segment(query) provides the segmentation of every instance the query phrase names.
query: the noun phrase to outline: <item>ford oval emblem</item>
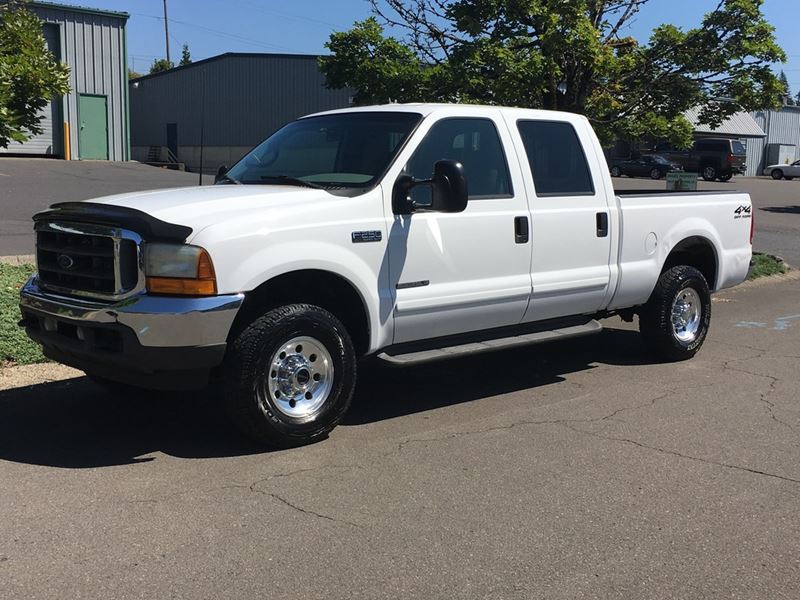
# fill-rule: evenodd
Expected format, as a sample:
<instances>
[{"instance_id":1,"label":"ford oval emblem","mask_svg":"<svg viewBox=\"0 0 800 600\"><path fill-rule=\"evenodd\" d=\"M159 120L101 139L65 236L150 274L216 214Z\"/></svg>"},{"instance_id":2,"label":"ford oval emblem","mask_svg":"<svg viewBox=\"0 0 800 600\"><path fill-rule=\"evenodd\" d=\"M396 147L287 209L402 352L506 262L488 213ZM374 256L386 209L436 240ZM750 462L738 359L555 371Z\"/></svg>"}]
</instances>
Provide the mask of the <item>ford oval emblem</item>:
<instances>
[{"instance_id":1,"label":"ford oval emblem","mask_svg":"<svg viewBox=\"0 0 800 600\"><path fill-rule=\"evenodd\" d=\"M69 270L73 268L75 263L74 264L74 260L71 256L64 254L60 254L57 258L57 263L61 268L65 270Z\"/></svg>"}]
</instances>

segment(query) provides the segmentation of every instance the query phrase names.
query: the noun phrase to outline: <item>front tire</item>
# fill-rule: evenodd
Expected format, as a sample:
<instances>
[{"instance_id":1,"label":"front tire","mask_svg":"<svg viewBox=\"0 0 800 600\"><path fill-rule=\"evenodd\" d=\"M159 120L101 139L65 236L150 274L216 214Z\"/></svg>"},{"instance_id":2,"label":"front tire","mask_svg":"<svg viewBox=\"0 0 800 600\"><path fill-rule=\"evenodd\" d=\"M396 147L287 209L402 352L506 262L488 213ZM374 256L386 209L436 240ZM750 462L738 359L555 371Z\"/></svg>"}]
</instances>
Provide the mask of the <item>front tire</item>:
<instances>
[{"instance_id":1,"label":"front tire","mask_svg":"<svg viewBox=\"0 0 800 600\"><path fill-rule=\"evenodd\" d=\"M718 176L717 171L715 167L708 165L710 166L705 166L702 170L702 176L705 181L709 182L713 182Z\"/></svg>"},{"instance_id":2,"label":"front tire","mask_svg":"<svg viewBox=\"0 0 800 600\"><path fill-rule=\"evenodd\" d=\"M610 173L612 177L619 177L623 174L621 170L618 166L614 166L613 168L612 166Z\"/></svg>"},{"instance_id":3,"label":"front tire","mask_svg":"<svg viewBox=\"0 0 800 600\"><path fill-rule=\"evenodd\" d=\"M674 267L662 273L648 301L642 308L639 315L640 331L650 349L668 361L676 361L685 360L694 356L703 344L710 326L711 308L710 292L705 277L696 268L684 265Z\"/></svg>"},{"instance_id":4,"label":"front tire","mask_svg":"<svg viewBox=\"0 0 800 600\"><path fill-rule=\"evenodd\" d=\"M650 178L654 180L658 180L661 179L662 175L661 171L657 168L653 168L650 173Z\"/></svg>"},{"instance_id":5,"label":"front tire","mask_svg":"<svg viewBox=\"0 0 800 600\"><path fill-rule=\"evenodd\" d=\"M783 171L779 169L776 169L771 172L771 176L773 180L781 180L784 176Z\"/></svg>"},{"instance_id":6,"label":"front tire","mask_svg":"<svg viewBox=\"0 0 800 600\"><path fill-rule=\"evenodd\" d=\"M223 383L226 404L236 425L245 433L258 442L271 447L286 448L309 444L324 438L337 424L350 406L356 379L356 357L352 342L344 326L334 315L319 307L306 304L293 304L271 310L250 323L229 346L225 361Z\"/></svg>"}]
</instances>

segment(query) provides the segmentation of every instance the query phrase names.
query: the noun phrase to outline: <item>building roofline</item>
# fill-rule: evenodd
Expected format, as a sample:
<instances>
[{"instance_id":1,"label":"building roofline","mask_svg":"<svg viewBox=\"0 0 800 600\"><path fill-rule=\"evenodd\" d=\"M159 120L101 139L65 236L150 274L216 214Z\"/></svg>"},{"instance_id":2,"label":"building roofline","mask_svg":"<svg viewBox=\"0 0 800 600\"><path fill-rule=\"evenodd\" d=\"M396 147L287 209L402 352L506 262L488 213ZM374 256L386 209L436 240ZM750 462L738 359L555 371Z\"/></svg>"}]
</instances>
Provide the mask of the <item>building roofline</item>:
<instances>
[{"instance_id":1,"label":"building roofline","mask_svg":"<svg viewBox=\"0 0 800 600\"><path fill-rule=\"evenodd\" d=\"M208 63L228 58L250 57L251 58L286 58L309 59L318 59L320 55L304 54L278 53L250 53L228 52L222 54L193 62L187 65L180 65L166 71L162 71L157 73L147 74L137 78L131 79L129 83L138 82L154 78L173 73L177 71L190 69Z\"/></svg>"},{"instance_id":2,"label":"building roofline","mask_svg":"<svg viewBox=\"0 0 800 600\"><path fill-rule=\"evenodd\" d=\"M41 0L33 0L29 5L33 7L38 6L44 8L49 8L87 14L92 14L129 20L130 14L126 12L116 11L64 4L56 2Z\"/></svg>"}]
</instances>

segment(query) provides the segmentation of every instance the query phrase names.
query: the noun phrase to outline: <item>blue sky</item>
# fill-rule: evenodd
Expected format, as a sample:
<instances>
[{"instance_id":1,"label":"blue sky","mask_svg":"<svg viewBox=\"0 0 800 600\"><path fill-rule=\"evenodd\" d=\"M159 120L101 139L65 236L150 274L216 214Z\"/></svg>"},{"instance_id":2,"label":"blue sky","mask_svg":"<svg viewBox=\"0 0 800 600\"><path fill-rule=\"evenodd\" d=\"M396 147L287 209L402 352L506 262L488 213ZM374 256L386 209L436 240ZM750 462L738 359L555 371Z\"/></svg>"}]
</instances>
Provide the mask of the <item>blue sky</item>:
<instances>
[{"instance_id":1,"label":"blue sky","mask_svg":"<svg viewBox=\"0 0 800 600\"><path fill-rule=\"evenodd\" d=\"M324 44L331 32L349 28L353 22L369 16L369 3L365 0L168 0L171 55L179 58L181 44L188 43L195 60L231 51L246 52L275 52L317 54L324 53ZM164 57L163 0L77 0L70 2L59 2L128 12L131 16L128 26L129 66L139 72L146 73L153 59ZM646 39L650 30L660 23L669 22L688 28L698 24L704 13L712 9L719 0L652 0L639 14L629 29L630 34L639 39ZM765 0L764 11L768 19L776 28L777 39L789 56L787 64L783 66L795 94L800 90L800 0Z\"/></svg>"}]
</instances>

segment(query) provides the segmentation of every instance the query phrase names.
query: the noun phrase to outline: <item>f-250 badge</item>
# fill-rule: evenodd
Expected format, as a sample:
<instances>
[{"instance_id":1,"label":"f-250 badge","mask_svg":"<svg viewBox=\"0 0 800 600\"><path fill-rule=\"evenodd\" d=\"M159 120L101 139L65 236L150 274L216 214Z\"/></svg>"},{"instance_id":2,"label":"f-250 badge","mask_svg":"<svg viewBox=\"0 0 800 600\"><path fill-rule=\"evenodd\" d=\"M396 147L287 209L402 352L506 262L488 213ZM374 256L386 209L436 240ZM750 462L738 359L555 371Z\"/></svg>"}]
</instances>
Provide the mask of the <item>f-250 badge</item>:
<instances>
[{"instance_id":1,"label":"f-250 badge","mask_svg":"<svg viewBox=\"0 0 800 600\"><path fill-rule=\"evenodd\" d=\"M751 214L752 206L747 206L741 205L736 208L734 212L735 216L734 219L747 218L751 218Z\"/></svg>"}]
</instances>

